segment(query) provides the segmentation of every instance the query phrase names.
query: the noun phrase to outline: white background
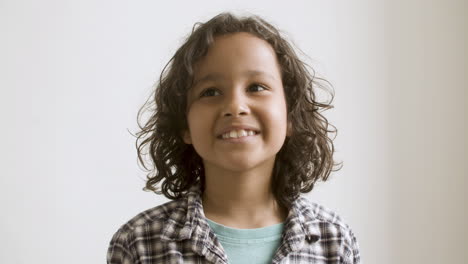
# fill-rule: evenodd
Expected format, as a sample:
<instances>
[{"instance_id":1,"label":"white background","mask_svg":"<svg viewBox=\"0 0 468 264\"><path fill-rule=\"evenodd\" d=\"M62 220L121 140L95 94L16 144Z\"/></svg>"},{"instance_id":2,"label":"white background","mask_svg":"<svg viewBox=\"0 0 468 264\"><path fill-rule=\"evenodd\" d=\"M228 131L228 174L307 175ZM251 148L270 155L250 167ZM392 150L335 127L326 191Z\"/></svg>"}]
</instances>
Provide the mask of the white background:
<instances>
[{"instance_id":1,"label":"white background","mask_svg":"<svg viewBox=\"0 0 468 264\"><path fill-rule=\"evenodd\" d=\"M363 263L465 263L467 258L467 157L467 57L468 7L466 1L402 1L229 1L42 1L0 0L0 108L2 127L0 134L1 174L0 263L104 263L109 240L118 228L137 213L168 201L150 192L143 192L145 173L138 167L134 139L129 132L137 132L136 114L150 92L162 69L191 30L194 23L205 21L222 11L249 12L260 15L285 32L287 37L306 53L319 74L332 82L335 92L334 109L325 112L325 116L338 128L335 160L344 162L343 169L333 174L328 182L320 183L307 197L338 212L353 229L359 241Z\"/></svg>"}]
</instances>

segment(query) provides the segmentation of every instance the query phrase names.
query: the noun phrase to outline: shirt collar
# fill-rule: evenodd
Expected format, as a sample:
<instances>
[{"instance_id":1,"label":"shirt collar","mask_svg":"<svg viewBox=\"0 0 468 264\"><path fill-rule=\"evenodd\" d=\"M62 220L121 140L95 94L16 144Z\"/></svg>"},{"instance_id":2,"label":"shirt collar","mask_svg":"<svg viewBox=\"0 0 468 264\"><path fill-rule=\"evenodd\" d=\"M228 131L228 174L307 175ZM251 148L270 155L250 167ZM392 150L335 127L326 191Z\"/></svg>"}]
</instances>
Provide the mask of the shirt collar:
<instances>
[{"instance_id":1,"label":"shirt collar","mask_svg":"<svg viewBox=\"0 0 468 264\"><path fill-rule=\"evenodd\" d=\"M220 247L218 242L210 228L206 220L203 210L200 182L190 188L186 196L175 210L173 210L163 228L162 239L179 241L187 239L194 241L194 250L206 256L208 249L221 255L217 257L222 257L222 252L216 252L216 248ZM320 237L319 225L315 224L317 220L308 200L305 197L300 196L292 202L284 227L283 240L290 251L298 251L303 245L306 239L309 243L317 241ZM184 227L180 228L181 224Z\"/></svg>"}]
</instances>

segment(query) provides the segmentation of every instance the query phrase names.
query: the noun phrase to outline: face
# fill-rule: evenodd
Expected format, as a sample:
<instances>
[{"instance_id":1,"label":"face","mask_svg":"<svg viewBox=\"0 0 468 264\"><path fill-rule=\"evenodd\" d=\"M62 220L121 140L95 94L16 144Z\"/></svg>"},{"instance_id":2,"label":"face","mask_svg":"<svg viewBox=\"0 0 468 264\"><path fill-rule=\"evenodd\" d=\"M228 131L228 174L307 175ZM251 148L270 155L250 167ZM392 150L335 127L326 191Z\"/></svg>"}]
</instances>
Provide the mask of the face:
<instances>
[{"instance_id":1,"label":"face","mask_svg":"<svg viewBox=\"0 0 468 264\"><path fill-rule=\"evenodd\" d=\"M184 131L183 139L186 144L192 144L197 153L202 157L204 165L206 171L225 170L236 172L246 171L268 164L274 164L275 157L283 145L287 132L287 112L279 65L273 49L267 42L253 35L242 32L216 37L206 56L195 65L194 84L189 91L187 97L187 109L188 131ZM232 131L240 132L238 128L243 126L251 128L238 134L244 137L225 139L220 136L223 132ZM252 136L248 130L253 130L258 133Z\"/></svg>"}]
</instances>

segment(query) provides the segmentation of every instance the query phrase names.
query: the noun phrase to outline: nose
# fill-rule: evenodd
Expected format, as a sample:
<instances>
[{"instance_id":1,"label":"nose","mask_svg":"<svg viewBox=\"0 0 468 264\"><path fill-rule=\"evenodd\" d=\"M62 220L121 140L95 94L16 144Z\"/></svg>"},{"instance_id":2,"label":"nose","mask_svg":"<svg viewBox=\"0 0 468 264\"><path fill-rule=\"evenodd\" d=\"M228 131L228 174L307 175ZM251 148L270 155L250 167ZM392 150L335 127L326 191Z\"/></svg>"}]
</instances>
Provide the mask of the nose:
<instances>
[{"instance_id":1,"label":"nose","mask_svg":"<svg viewBox=\"0 0 468 264\"><path fill-rule=\"evenodd\" d=\"M222 116L233 116L248 115L250 112L246 96L241 92L239 91L231 91L231 92L227 94L223 103Z\"/></svg>"}]
</instances>

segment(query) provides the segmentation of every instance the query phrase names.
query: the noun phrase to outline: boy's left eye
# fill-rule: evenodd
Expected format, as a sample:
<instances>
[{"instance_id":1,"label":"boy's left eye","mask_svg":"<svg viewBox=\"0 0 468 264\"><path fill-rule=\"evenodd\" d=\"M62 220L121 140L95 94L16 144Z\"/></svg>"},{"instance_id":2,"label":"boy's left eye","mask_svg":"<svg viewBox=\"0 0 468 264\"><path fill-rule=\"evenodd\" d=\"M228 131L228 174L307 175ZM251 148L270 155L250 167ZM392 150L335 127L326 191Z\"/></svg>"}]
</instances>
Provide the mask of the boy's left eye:
<instances>
[{"instance_id":1,"label":"boy's left eye","mask_svg":"<svg viewBox=\"0 0 468 264\"><path fill-rule=\"evenodd\" d=\"M254 84L250 86L249 87L249 88L254 87L258 87L264 90L266 90L266 88L259 84Z\"/></svg>"}]
</instances>

